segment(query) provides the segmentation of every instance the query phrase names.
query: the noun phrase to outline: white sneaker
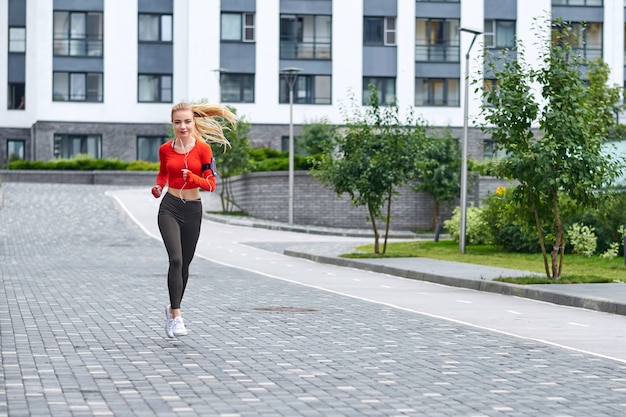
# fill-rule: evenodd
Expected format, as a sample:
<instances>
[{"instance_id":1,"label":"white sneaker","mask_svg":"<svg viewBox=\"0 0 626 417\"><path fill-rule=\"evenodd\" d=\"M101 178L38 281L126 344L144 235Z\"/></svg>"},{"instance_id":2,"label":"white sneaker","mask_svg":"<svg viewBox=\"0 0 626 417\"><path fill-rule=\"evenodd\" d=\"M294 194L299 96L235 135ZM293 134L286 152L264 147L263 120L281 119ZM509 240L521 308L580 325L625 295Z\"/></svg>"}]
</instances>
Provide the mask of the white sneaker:
<instances>
[{"instance_id":1,"label":"white sneaker","mask_svg":"<svg viewBox=\"0 0 626 417\"><path fill-rule=\"evenodd\" d=\"M165 321L165 332L167 337L172 338L175 336L172 332L172 324L173 318L170 311L170 306L168 305L165 309L165 316L166 320Z\"/></svg>"},{"instance_id":2,"label":"white sneaker","mask_svg":"<svg viewBox=\"0 0 626 417\"><path fill-rule=\"evenodd\" d=\"M174 318L171 323L170 329L170 333L174 335L173 336L177 337L181 336L185 336L187 335L187 331L182 318L181 316Z\"/></svg>"}]
</instances>

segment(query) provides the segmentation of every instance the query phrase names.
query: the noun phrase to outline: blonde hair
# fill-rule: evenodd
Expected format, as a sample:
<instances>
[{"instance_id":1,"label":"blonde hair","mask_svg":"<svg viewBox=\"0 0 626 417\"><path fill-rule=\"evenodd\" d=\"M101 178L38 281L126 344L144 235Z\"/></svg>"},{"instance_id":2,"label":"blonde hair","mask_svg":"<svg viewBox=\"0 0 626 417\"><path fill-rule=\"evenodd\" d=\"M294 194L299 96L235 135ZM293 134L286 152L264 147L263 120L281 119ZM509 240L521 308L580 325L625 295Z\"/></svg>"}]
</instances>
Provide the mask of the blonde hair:
<instances>
[{"instance_id":1,"label":"blonde hair","mask_svg":"<svg viewBox=\"0 0 626 417\"><path fill-rule=\"evenodd\" d=\"M172 106L171 117L173 122L174 112L185 110L190 110L193 114L195 125L195 134L200 138L206 142L217 142L225 147L231 145L224 135L224 129L232 129L236 128L237 120L237 116L226 107L216 104L203 103L191 104L182 102ZM225 125L226 122L231 126Z\"/></svg>"}]
</instances>

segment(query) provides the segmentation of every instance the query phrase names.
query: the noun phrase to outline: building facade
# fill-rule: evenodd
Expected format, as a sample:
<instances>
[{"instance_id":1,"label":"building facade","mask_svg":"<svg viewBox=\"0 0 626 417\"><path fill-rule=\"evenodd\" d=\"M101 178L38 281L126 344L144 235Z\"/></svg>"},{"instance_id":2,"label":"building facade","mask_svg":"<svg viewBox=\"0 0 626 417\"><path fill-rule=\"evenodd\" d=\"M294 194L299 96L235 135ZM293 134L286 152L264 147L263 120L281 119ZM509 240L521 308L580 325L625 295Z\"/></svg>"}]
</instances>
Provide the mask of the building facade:
<instances>
[{"instance_id":1,"label":"building facade","mask_svg":"<svg viewBox=\"0 0 626 417\"><path fill-rule=\"evenodd\" d=\"M376 86L383 104L395 98L403 110L411 108L432 126L449 126L460 138L464 122L465 55L470 51L469 68L472 80L484 77L483 48L495 50L514 47L517 38L525 45L527 61L537 60L540 52L534 48L538 26L559 16L572 23L584 40L578 48L587 58L603 57L611 68L611 84L625 85L624 0L275 0L0 0L0 56L7 58L0 65L0 95L8 99L0 109L0 167L11 159L45 160L85 153L104 158L156 160L158 146L167 138L171 105L180 101L205 101L227 104L253 126L249 134L253 145L287 150L289 126L289 90L284 68L298 68L294 89L293 121L296 126L324 119L336 124L343 123L343 110L353 102L367 104L369 83ZM479 159L492 153L493 145L473 123L482 101L472 87L468 95L469 133L469 156ZM473 34L461 28L482 32L472 46Z\"/></svg>"}]
</instances>

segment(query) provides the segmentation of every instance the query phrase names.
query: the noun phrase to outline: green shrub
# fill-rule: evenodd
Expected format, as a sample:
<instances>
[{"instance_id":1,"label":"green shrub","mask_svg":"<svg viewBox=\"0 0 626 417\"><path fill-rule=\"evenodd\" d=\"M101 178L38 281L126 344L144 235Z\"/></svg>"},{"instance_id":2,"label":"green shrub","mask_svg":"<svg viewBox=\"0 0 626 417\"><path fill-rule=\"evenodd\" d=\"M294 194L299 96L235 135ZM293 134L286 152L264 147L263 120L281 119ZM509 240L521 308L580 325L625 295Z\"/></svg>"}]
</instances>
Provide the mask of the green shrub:
<instances>
[{"instance_id":1,"label":"green shrub","mask_svg":"<svg viewBox=\"0 0 626 417\"><path fill-rule=\"evenodd\" d=\"M541 249L539 243L535 226L530 215L524 212L514 200L512 189L508 189L504 187L499 187L496 191L483 200L483 216L490 221L486 222L495 244L510 252L521 253L539 253Z\"/></svg>"},{"instance_id":2,"label":"green shrub","mask_svg":"<svg viewBox=\"0 0 626 417\"><path fill-rule=\"evenodd\" d=\"M574 223L567 229L567 233L570 242L573 247L572 253L579 254L589 257L595 253L597 246L597 239L593 228L579 223Z\"/></svg>"},{"instance_id":3,"label":"green shrub","mask_svg":"<svg viewBox=\"0 0 626 417\"><path fill-rule=\"evenodd\" d=\"M493 239L487 221L483 214L483 209L480 207L471 206L467 208L466 217L466 238L468 244L493 244ZM444 225L455 242L458 242L460 238L460 207L456 207L453 211L451 219L444 222Z\"/></svg>"}]
</instances>

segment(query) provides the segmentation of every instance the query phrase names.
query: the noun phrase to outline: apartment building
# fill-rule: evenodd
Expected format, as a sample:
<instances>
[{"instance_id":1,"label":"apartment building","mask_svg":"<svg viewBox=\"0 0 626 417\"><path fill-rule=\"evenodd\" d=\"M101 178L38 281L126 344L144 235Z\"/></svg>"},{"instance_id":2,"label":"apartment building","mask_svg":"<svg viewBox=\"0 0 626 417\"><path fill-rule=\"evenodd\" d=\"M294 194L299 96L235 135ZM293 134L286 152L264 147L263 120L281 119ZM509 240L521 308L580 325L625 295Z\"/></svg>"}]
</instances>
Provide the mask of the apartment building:
<instances>
[{"instance_id":1,"label":"apartment building","mask_svg":"<svg viewBox=\"0 0 626 417\"><path fill-rule=\"evenodd\" d=\"M171 105L179 101L205 101L227 104L253 126L249 136L254 145L286 150L289 130L289 83L282 73L285 68L299 68L294 88L293 120L296 128L323 118L341 125L344 111L353 100L360 106L368 102L368 83L376 85L383 105L395 97L403 111L411 108L432 126L449 126L460 137L464 121L465 55L469 52L469 76L487 84L493 81L484 78L483 48L495 50L514 47L517 38L526 46L526 60L539 59L535 45L536 25L559 16L571 22L584 40L577 48L587 58L603 57L611 69L611 83L625 85L625 0L258 0L0 0L0 56L7 58L0 63L0 96L8 99L0 108L0 167L11 158L45 160L85 153L107 158L157 160L157 148L167 137ZM490 155L494 146L472 122L479 113L481 98L470 87L468 99L469 128L469 155L476 158ZM482 32L472 46L473 34L460 27Z\"/></svg>"}]
</instances>

